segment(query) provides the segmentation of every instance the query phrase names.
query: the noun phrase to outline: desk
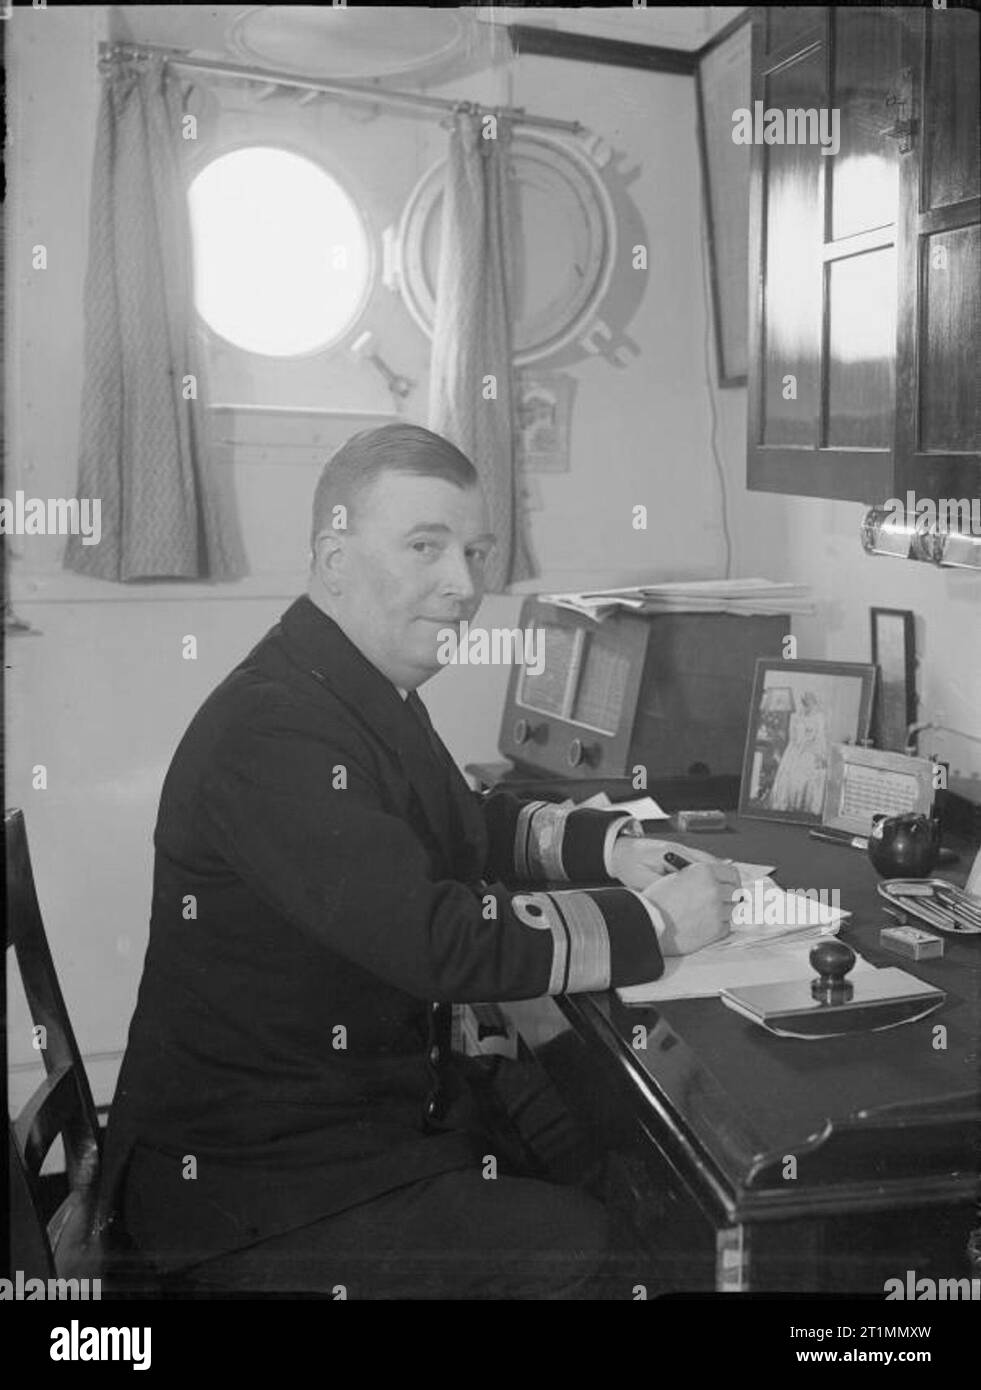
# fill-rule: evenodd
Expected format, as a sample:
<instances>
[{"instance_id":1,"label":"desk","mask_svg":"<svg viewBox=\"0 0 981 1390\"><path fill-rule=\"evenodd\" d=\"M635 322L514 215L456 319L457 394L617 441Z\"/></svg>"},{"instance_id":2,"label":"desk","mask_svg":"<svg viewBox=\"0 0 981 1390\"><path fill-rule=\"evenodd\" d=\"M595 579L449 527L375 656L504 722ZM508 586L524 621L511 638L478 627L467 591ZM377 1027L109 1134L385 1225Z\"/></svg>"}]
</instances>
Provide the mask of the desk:
<instances>
[{"instance_id":1,"label":"desk","mask_svg":"<svg viewBox=\"0 0 981 1390\"><path fill-rule=\"evenodd\" d=\"M811 839L805 828L733 817L730 832L688 840L722 857L778 865L774 878L785 887L839 888L842 907L853 913L839 935L875 965L897 965L947 991L946 1004L924 1020L883 1032L825 1040L778 1039L713 999L683 1000L626 1009L611 992L501 1005L572 1111L617 1154L619 1181L641 1239L675 1247L672 1287L865 1292L882 1296L883 1280L916 1268L919 1277L960 1278L981 1272L967 1263L967 1243L977 1217L981 1099L978 1087L981 1020L981 937L946 937L944 958L915 963L880 950L877 934L892 921L881 911L877 876L862 853Z\"/></svg>"}]
</instances>

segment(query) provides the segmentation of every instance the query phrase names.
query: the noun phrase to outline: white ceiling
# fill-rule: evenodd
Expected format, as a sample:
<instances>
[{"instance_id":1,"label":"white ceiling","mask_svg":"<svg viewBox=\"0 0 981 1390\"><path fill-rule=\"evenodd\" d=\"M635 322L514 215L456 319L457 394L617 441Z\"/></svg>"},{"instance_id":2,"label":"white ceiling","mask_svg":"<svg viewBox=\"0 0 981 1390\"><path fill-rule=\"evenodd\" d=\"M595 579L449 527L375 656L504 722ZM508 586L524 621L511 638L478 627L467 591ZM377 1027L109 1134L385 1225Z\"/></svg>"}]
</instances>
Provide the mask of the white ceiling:
<instances>
[{"instance_id":1,"label":"white ceiling","mask_svg":"<svg viewBox=\"0 0 981 1390\"><path fill-rule=\"evenodd\" d=\"M482 69L506 59L509 47L504 29L476 23L474 7L456 7L442 10L431 7L355 5L285 6L229 5L124 5L111 7L112 39L178 48L205 57L229 60L248 66L339 79L397 79L402 86Z\"/></svg>"},{"instance_id":2,"label":"white ceiling","mask_svg":"<svg viewBox=\"0 0 981 1390\"><path fill-rule=\"evenodd\" d=\"M532 6L437 8L398 6L343 6L167 5L110 5L111 31L113 39L173 47L203 55L323 76L432 77L450 65L455 69L488 66L506 55L502 27L514 23L690 51L698 49L745 6L540 7Z\"/></svg>"}]
</instances>

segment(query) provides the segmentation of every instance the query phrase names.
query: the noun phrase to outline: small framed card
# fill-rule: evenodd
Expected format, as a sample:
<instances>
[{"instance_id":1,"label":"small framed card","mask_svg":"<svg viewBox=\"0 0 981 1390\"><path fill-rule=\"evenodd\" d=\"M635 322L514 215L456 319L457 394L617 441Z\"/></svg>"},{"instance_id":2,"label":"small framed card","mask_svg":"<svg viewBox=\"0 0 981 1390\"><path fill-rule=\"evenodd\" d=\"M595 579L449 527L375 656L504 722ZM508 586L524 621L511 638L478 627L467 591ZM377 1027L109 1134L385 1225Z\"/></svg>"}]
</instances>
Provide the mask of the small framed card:
<instances>
[{"instance_id":1,"label":"small framed card","mask_svg":"<svg viewBox=\"0 0 981 1390\"><path fill-rule=\"evenodd\" d=\"M872 829L872 817L880 813L890 816L909 812L930 815L934 799L933 778L934 766L930 759L907 756L882 750L836 744L831 747L823 813L823 826L857 836L868 836Z\"/></svg>"}]
</instances>

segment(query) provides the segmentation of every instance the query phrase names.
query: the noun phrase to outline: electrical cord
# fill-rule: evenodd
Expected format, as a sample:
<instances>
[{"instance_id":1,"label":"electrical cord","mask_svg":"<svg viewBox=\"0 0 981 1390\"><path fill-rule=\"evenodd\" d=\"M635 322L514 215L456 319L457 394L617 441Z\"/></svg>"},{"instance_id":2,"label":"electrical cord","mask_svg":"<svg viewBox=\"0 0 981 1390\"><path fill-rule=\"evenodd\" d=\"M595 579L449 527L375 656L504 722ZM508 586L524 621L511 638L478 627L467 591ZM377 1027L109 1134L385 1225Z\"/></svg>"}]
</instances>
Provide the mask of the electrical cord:
<instances>
[{"instance_id":1,"label":"electrical cord","mask_svg":"<svg viewBox=\"0 0 981 1390\"><path fill-rule=\"evenodd\" d=\"M703 217L701 229L700 245L705 321L704 349L706 380L711 416L710 444L715 471L718 478L720 494L722 531L725 545L725 566L724 577L728 579L731 573L732 559L732 545L728 519L728 495L724 468L719 454L717 441L718 419L713 379L712 353L713 313L707 257L708 251Z\"/></svg>"}]
</instances>

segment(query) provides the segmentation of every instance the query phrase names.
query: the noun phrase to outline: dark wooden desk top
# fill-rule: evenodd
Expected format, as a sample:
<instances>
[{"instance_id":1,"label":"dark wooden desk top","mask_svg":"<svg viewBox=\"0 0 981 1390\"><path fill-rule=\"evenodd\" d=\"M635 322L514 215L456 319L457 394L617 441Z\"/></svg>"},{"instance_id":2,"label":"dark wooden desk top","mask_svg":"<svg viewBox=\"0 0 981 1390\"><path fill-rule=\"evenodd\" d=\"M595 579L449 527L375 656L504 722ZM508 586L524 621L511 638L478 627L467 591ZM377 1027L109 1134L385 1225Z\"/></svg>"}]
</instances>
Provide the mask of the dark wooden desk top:
<instances>
[{"instance_id":1,"label":"dark wooden desk top","mask_svg":"<svg viewBox=\"0 0 981 1390\"><path fill-rule=\"evenodd\" d=\"M914 963L878 947L879 930L894 922L882 912L875 872L862 852L811 839L805 828L732 817L733 829L724 834L662 837L698 845L721 857L778 865L773 877L784 887L839 889L841 906L852 913L839 935L875 965L896 965L946 991L946 1003L924 1020L881 1032L821 1040L778 1039L714 999L677 1000L642 1008L622 1006L614 994L568 996L559 1002L568 1024L589 1043L601 1042L643 1126L655 1132L662 1151L683 1172L697 1171L705 1203L729 1220L778 1218L823 1205L834 1211L946 1200L971 1193L977 1182L981 1112L979 1046L981 1027L981 937L946 937L944 958ZM786 1181L783 1160L792 1154L797 1160L797 1180ZM940 875L962 883L970 859ZM638 1023L647 1029L647 1049L632 1046ZM938 1024L946 1028L945 1047L938 1046Z\"/></svg>"}]
</instances>

